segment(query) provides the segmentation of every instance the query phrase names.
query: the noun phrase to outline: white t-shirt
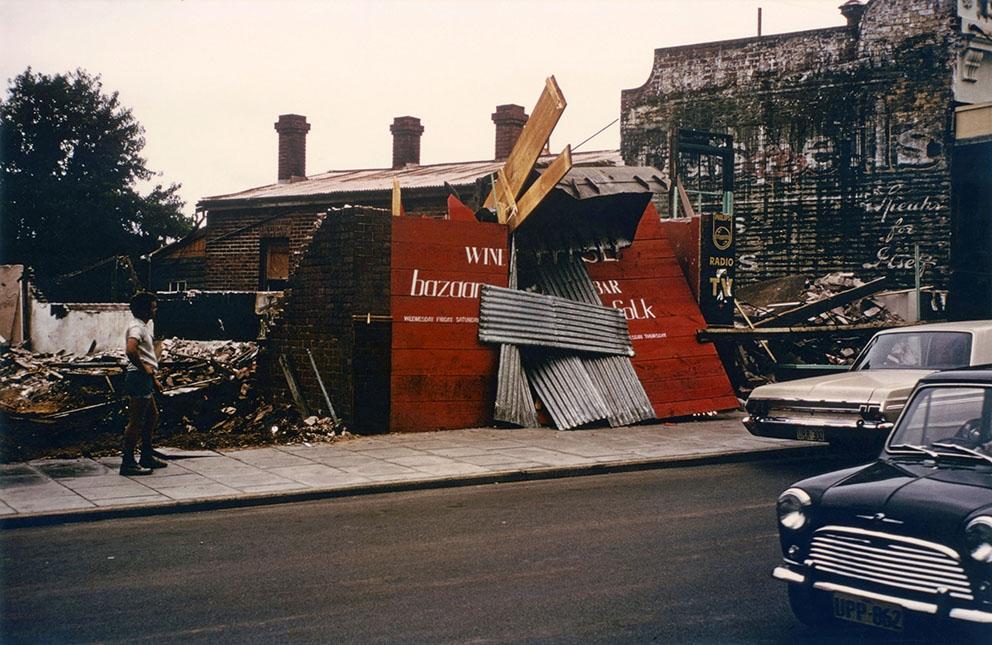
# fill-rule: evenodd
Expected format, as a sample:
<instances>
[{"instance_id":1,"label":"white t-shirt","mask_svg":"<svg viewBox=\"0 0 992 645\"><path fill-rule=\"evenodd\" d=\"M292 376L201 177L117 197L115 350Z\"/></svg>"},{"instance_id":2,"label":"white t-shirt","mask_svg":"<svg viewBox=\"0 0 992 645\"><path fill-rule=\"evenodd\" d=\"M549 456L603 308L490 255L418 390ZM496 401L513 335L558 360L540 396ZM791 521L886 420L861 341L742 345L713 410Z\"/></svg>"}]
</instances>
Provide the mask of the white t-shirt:
<instances>
[{"instance_id":1,"label":"white t-shirt","mask_svg":"<svg viewBox=\"0 0 992 645\"><path fill-rule=\"evenodd\" d=\"M158 367L158 363L154 348L154 325L153 321L144 322L136 318L132 318L128 326L126 334L125 347L128 339L134 338L138 340L138 351L141 362L151 364L156 370ZM129 362L127 368L128 371L138 371L138 369L133 363Z\"/></svg>"}]
</instances>

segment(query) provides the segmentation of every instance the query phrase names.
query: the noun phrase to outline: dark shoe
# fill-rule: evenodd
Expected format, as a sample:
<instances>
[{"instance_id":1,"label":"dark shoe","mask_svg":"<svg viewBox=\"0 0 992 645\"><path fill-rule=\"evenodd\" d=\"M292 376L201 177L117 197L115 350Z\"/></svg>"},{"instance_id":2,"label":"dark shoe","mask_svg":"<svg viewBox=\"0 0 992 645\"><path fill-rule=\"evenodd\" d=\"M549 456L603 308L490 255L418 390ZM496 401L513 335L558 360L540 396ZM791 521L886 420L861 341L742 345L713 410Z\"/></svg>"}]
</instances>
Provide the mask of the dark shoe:
<instances>
[{"instance_id":1,"label":"dark shoe","mask_svg":"<svg viewBox=\"0 0 992 645\"><path fill-rule=\"evenodd\" d=\"M137 463L133 462L122 462L120 467L119 474L123 476L133 476L148 475L152 474L152 470L149 468L143 467Z\"/></svg>"},{"instance_id":2,"label":"dark shoe","mask_svg":"<svg viewBox=\"0 0 992 645\"><path fill-rule=\"evenodd\" d=\"M153 453L148 453L142 455L138 463L142 467L150 469L156 469L168 467L168 464L160 459Z\"/></svg>"}]
</instances>

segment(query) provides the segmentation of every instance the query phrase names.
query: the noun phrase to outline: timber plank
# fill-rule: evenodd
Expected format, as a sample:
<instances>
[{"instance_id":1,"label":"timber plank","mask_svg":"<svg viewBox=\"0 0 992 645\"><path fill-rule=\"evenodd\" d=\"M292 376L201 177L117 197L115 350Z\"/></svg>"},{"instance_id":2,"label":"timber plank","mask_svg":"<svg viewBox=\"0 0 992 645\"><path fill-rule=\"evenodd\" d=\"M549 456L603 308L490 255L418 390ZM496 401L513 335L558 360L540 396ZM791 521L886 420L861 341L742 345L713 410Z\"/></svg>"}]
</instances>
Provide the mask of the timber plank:
<instances>
[{"instance_id":1,"label":"timber plank","mask_svg":"<svg viewBox=\"0 0 992 645\"><path fill-rule=\"evenodd\" d=\"M469 245L498 247L506 247L508 243L508 232L504 225L488 222L475 222L413 217L408 216L392 219L391 240L393 245L408 243L421 243L425 240L452 240L453 246Z\"/></svg>"},{"instance_id":2,"label":"timber plank","mask_svg":"<svg viewBox=\"0 0 992 645\"><path fill-rule=\"evenodd\" d=\"M546 81L545 86L505 163L504 170L513 197L519 197L525 182L549 139L567 104L554 77L550 76ZM492 208L495 200L491 191L484 205L488 208Z\"/></svg>"},{"instance_id":3,"label":"timber plank","mask_svg":"<svg viewBox=\"0 0 992 645\"><path fill-rule=\"evenodd\" d=\"M545 198L548 194L564 177L572 167L571 146L567 144L563 151L528 189L516 205L516 211L507 222L508 227L511 232L520 226Z\"/></svg>"}]
</instances>

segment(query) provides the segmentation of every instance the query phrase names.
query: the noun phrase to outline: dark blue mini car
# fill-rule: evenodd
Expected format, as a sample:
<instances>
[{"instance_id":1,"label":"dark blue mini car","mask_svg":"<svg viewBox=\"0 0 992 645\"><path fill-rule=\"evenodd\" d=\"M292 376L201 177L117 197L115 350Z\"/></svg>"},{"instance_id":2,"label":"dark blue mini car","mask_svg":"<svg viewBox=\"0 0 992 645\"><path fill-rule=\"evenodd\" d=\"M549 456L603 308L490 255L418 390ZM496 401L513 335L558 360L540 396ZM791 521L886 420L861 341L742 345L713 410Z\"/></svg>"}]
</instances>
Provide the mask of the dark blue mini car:
<instances>
[{"instance_id":1,"label":"dark blue mini car","mask_svg":"<svg viewBox=\"0 0 992 645\"><path fill-rule=\"evenodd\" d=\"M971 625L992 636L992 369L966 369L935 373L921 380L895 425L878 459L872 463L799 481L780 495L777 506L780 539L784 562L773 571L774 577L788 583L790 604L797 618L810 625L831 621L848 621L900 632L921 618L940 619Z\"/></svg>"}]
</instances>

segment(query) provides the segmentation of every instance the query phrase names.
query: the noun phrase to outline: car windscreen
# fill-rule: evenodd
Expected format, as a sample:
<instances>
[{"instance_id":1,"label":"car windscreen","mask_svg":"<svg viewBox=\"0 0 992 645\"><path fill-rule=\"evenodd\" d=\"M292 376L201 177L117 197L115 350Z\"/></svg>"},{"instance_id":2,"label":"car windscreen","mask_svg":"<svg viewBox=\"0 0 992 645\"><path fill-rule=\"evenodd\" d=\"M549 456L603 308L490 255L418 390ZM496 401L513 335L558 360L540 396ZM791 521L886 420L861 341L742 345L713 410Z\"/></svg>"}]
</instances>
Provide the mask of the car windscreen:
<instances>
[{"instance_id":1,"label":"car windscreen","mask_svg":"<svg viewBox=\"0 0 992 645\"><path fill-rule=\"evenodd\" d=\"M889 450L899 450L899 446L915 446L938 452L946 452L946 447L938 444L952 444L992 456L992 430L990 422L992 415L992 388L985 387L948 385L921 387L910 401L888 442Z\"/></svg>"},{"instance_id":2,"label":"car windscreen","mask_svg":"<svg viewBox=\"0 0 992 645\"><path fill-rule=\"evenodd\" d=\"M922 369L935 370L965 367L970 364L972 337L968 332L922 331L881 334L873 338L852 368L856 370L875 369Z\"/></svg>"}]
</instances>

